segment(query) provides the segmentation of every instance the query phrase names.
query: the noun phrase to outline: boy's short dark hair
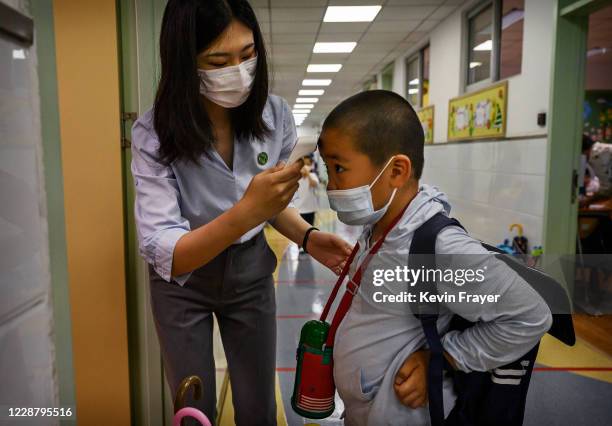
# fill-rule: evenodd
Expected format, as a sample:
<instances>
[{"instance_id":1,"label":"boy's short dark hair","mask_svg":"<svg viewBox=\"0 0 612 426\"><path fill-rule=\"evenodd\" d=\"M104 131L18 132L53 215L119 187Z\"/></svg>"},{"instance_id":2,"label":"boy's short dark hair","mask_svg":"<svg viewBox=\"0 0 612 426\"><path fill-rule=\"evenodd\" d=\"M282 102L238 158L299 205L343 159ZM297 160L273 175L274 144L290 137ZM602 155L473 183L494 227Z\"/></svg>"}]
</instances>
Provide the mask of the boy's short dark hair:
<instances>
[{"instance_id":1,"label":"boy's short dark hair","mask_svg":"<svg viewBox=\"0 0 612 426\"><path fill-rule=\"evenodd\" d=\"M412 162L413 176L417 181L421 177L424 161L424 135L422 126L416 113L408 101L394 92L383 90L371 90L359 93L348 98L335 107L325 120L322 129L331 128L340 129L349 133L353 138L357 149L370 157L371 161L376 165L380 165L396 154L406 154Z\"/></svg>"}]
</instances>

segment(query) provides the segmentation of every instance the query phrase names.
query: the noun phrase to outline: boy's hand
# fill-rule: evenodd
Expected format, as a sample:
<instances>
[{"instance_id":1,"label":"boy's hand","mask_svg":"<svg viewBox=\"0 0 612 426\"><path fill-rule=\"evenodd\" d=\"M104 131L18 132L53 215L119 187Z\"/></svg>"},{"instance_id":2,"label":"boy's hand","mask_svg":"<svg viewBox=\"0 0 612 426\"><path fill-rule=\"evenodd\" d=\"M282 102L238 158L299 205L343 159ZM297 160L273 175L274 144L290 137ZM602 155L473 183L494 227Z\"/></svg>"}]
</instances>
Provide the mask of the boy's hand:
<instances>
[{"instance_id":1,"label":"boy's hand","mask_svg":"<svg viewBox=\"0 0 612 426\"><path fill-rule=\"evenodd\" d=\"M428 389L427 382L427 371L429 362L430 354L429 350L419 350L410 355L404 362L396 374L394 386L395 393L400 402L409 407L414 409L425 406L427 402Z\"/></svg>"}]
</instances>

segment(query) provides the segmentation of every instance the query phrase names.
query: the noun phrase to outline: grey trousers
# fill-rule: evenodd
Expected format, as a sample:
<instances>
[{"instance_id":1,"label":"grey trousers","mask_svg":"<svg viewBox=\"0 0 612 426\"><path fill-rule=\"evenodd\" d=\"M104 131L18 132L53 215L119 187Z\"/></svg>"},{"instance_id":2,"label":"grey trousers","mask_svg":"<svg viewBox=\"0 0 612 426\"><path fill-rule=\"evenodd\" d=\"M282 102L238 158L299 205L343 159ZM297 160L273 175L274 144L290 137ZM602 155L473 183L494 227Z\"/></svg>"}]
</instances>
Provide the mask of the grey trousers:
<instances>
[{"instance_id":1,"label":"grey trousers","mask_svg":"<svg viewBox=\"0 0 612 426\"><path fill-rule=\"evenodd\" d=\"M212 348L213 312L217 319L228 364L235 416L237 426L250 425L276 425L275 380L276 348L276 308L274 284L272 274L276 266L276 257L268 245L263 231L250 240L238 245L232 245L204 266L194 271L183 287L174 282L167 283L149 266L152 309L161 349L166 376L174 396L181 381L187 376L196 375L202 379L204 386L202 400L193 401L191 391L186 405L198 408L205 413L214 424L216 416L215 367Z\"/></svg>"}]
</instances>

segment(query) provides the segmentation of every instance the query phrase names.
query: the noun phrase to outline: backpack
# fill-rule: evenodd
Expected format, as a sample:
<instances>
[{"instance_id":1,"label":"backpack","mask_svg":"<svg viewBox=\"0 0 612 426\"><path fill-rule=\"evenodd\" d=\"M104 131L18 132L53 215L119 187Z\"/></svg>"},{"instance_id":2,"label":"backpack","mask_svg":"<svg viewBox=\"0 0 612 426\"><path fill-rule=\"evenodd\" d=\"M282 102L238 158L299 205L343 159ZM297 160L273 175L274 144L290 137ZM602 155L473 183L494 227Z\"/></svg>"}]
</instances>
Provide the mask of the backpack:
<instances>
[{"instance_id":1,"label":"backpack","mask_svg":"<svg viewBox=\"0 0 612 426\"><path fill-rule=\"evenodd\" d=\"M438 317L437 302L420 302L417 297L417 303L410 304L413 314L420 320L430 351L430 360L427 373L429 409L432 426L481 426L490 425L517 426L523 423L528 388L539 346L539 343L528 352L515 361L491 371L467 373L453 369L443 356L443 348L436 324ZM553 316L553 323L548 333L569 346L575 345L575 337L568 296L563 286L551 277L536 269L527 266L515 258L486 243L482 243L483 247L489 251L495 253L495 257L504 262L536 290L549 306ZM415 231L410 248L409 269L435 268L435 245L438 232L449 226L458 226L464 229L458 221L439 212L431 218ZM452 378L457 400L448 417L444 418L442 381L445 370ZM475 324L455 314L451 319L449 330L463 330ZM436 286L428 286L420 280L409 291L417 294L426 290L430 293L435 293Z\"/></svg>"}]
</instances>

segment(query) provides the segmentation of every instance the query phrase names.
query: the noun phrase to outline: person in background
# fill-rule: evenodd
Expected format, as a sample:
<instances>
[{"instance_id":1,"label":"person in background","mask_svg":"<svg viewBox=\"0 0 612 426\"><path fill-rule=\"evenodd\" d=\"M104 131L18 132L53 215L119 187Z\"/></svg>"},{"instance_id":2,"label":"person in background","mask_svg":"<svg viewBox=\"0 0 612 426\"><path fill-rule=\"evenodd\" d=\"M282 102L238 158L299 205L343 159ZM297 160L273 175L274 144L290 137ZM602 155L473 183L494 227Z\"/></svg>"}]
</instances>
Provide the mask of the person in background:
<instances>
[{"instance_id":1,"label":"person in background","mask_svg":"<svg viewBox=\"0 0 612 426\"><path fill-rule=\"evenodd\" d=\"M317 190L319 183L318 176L313 171L314 163L311 156L303 157L304 165L301 169L301 178L299 181L299 187L297 191L297 199L295 203L303 219L312 226L314 225L316 209L318 209Z\"/></svg>"},{"instance_id":2,"label":"person in background","mask_svg":"<svg viewBox=\"0 0 612 426\"><path fill-rule=\"evenodd\" d=\"M592 167L589 163L591 156L592 149L595 142L591 137L587 135L583 135L582 142L582 154L585 158L584 167L585 167L584 174L584 191L586 196L590 197L594 195L598 192L600 188L600 184L599 179L595 173L594 169Z\"/></svg>"}]
</instances>

